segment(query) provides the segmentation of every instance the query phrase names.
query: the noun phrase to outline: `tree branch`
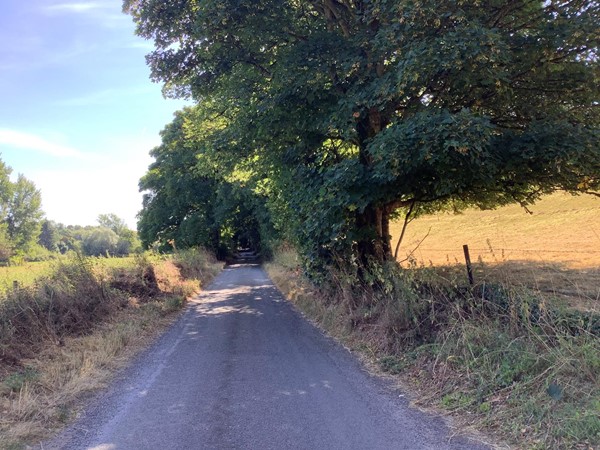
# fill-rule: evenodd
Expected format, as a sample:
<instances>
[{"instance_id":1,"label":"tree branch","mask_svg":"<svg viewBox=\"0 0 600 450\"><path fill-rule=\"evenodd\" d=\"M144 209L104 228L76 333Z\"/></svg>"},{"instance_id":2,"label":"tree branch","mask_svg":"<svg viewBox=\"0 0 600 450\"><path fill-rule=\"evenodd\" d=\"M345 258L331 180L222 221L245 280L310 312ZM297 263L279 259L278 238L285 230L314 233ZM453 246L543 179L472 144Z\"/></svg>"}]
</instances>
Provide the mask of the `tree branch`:
<instances>
[{"instance_id":1,"label":"tree branch","mask_svg":"<svg viewBox=\"0 0 600 450\"><path fill-rule=\"evenodd\" d=\"M416 205L416 200L413 199L408 211L405 216L405 217L401 233L395 248L394 257L394 259L397 259L400 246L405 234L408 224L414 219L411 216L414 209L415 203Z\"/></svg>"},{"instance_id":2,"label":"tree branch","mask_svg":"<svg viewBox=\"0 0 600 450\"><path fill-rule=\"evenodd\" d=\"M408 254L406 258L398 262L400 264L409 260L416 251L424 241L429 235L431 230L431 226L425 236L421 239L415 248Z\"/></svg>"}]
</instances>

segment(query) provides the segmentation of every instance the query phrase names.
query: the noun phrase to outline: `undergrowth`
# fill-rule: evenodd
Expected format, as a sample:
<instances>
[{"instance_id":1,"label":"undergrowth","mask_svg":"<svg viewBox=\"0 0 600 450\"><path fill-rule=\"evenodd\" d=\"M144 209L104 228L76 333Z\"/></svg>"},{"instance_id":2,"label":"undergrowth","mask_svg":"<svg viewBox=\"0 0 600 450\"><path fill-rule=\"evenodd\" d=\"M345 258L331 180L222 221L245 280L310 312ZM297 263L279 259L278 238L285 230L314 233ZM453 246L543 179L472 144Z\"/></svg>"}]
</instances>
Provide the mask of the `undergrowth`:
<instances>
[{"instance_id":1,"label":"undergrowth","mask_svg":"<svg viewBox=\"0 0 600 450\"><path fill-rule=\"evenodd\" d=\"M32 286L8 291L0 304L0 365L18 365L21 359L32 356L40 347L49 342L61 345L63 340L67 336L79 335L87 332L92 324L101 320L126 305L127 299L121 292L110 288L104 274L94 272L91 262L84 258L78 257L73 260L62 262L51 275L40 279Z\"/></svg>"},{"instance_id":2,"label":"undergrowth","mask_svg":"<svg viewBox=\"0 0 600 450\"><path fill-rule=\"evenodd\" d=\"M218 263L214 255L207 252L200 252L195 249L188 249L176 252L173 259L174 264L178 267L182 276L187 279L193 279L198 281L201 283L206 283L218 273L220 265Z\"/></svg>"},{"instance_id":3,"label":"undergrowth","mask_svg":"<svg viewBox=\"0 0 600 450\"><path fill-rule=\"evenodd\" d=\"M213 257L204 251L196 250L168 257L141 255L129 260L128 264L100 265L95 259L78 257L60 262L53 273L37 280L34 285L7 291L0 303L0 448L25 448L25 444L46 437L53 431L71 420L76 414L82 396L103 386L113 372L171 320L172 313L181 309L187 298L198 291L201 284L207 283L221 269ZM186 274L193 277L187 279L177 266L182 261L188 264Z\"/></svg>"},{"instance_id":4,"label":"undergrowth","mask_svg":"<svg viewBox=\"0 0 600 450\"><path fill-rule=\"evenodd\" d=\"M329 283L316 287L303 277L295 254L289 250L275 254L275 260L266 267L275 283L304 312L329 332L363 354L382 371L397 375L415 391L414 402L420 406L440 408L449 411L459 420L468 417L468 423L492 433L518 448L537 449L591 449L600 447L600 316L564 308L547 296L518 286L482 285L471 288L417 276L418 272L400 268L395 264L369 269L360 284L353 273L331 267Z\"/></svg>"}]
</instances>

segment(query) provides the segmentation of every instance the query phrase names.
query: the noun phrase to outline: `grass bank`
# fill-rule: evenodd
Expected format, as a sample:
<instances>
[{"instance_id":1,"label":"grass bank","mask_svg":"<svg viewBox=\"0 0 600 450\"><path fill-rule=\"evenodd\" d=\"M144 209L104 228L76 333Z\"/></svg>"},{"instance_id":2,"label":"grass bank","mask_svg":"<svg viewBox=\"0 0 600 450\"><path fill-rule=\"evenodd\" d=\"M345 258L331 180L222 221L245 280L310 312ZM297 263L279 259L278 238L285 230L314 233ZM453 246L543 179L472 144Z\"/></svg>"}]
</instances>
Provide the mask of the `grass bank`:
<instances>
[{"instance_id":1,"label":"grass bank","mask_svg":"<svg viewBox=\"0 0 600 450\"><path fill-rule=\"evenodd\" d=\"M399 270L392 264L375 277L382 281L376 293L369 287L356 285L348 274L332 270L330 286L319 289L304 279L294 252L286 251L277 254L267 269L274 282L298 308L328 332L365 357L372 367L395 376L411 394L414 405L448 412L458 422L483 430L516 448L531 449L596 449L600 444L600 319L597 315L575 311L561 306L560 301L523 287L498 284L481 284L471 289L454 283L439 283L414 270Z\"/></svg>"},{"instance_id":2,"label":"grass bank","mask_svg":"<svg viewBox=\"0 0 600 450\"><path fill-rule=\"evenodd\" d=\"M419 217L409 224L398 254L398 260L413 259L418 265L431 266L443 266L455 263L464 263L462 244L469 245L472 260L492 265L509 261L530 261L539 266L545 265L587 270L600 268L600 198L589 195L574 196L566 193L555 193L544 197L529 208L530 213L518 205L511 205L492 210L469 209L460 214L440 213ZM402 229L402 220L391 224L392 243L395 245Z\"/></svg>"},{"instance_id":3,"label":"grass bank","mask_svg":"<svg viewBox=\"0 0 600 450\"><path fill-rule=\"evenodd\" d=\"M53 261L42 261L38 262L28 262L18 266L0 266L0 295L4 294L13 288L15 281L20 287L33 285L37 279L43 276L49 275L52 271L54 263Z\"/></svg>"},{"instance_id":4,"label":"grass bank","mask_svg":"<svg viewBox=\"0 0 600 450\"><path fill-rule=\"evenodd\" d=\"M65 256L61 255L53 260L30 262L25 262L24 264L11 266L0 266L0 296L6 296L7 292L13 289L15 281L19 287L30 287L34 285L38 279L51 275L66 261L72 259L74 255ZM87 260L94 266L100 268L125 268L131 266L135 261L135 256L127 257L88 257ZM157 257L151 256L146 256L152 259Z\"/></svg>"},{"instance_id":5,"label":"grass bank","mask_svg":"<svg viewBox=\"0 0 600 450\"><path fill-rule=\"evenodd\" d=\"M207 253L187 250L170 257L142 256L121 261L117 264L102 264L91 258L76 258L60 262L53 271L38 279L30 286L8 291L0 301L0 433L0 448L21 449L37 440L44 439L76 417L84 399L92 392L106 385L112 374L143 348L171 322L188 297L194 294L220 270L221 266Z\"/></svg>"}]
</instances>

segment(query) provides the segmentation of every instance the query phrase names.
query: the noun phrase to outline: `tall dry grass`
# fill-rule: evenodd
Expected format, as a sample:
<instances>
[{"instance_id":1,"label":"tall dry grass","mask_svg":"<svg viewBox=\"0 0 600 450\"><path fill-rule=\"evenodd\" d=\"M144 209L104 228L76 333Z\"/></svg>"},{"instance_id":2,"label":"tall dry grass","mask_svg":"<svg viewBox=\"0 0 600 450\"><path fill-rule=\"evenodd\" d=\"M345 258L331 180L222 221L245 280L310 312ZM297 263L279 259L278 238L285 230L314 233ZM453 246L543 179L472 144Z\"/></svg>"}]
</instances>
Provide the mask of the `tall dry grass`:
<instances>
[{"instance_id":1,"label":"tall dry grass","mask_svg":"<svg viewBox=\"0 0 600 450\"><path fill-rule=\"evenodd\" d=\"M128 266L119 264L114 267L94 264L94 259L79 258L61 264L54 273L30 287L8 292L6 298L0 302L0 413L0 448L22 448L38 439L44 438L74 418L81 405L82 398L107 384L114 372L124 365L128 359L151 341L172 319L174 312L180 310L186 298L198 291L200 287L219 271L221 266L206 252L198 251L195 255L184 258L201 278L189 279L182 276L172 257L140 256L131 260Z\"/></svg>"},{"instance_id":2,"label":"tall dry grass","mask_svg":"<svg viewBox=\"0 0 600 450\"><path fill-rule=\"evenodd\" d=\"M592 449L600 445L600 316L563 307L542 293L512 284L488 283L471 288L455 280L441 283L434 277L425 278L416 270L398 270L394 266L377 269L378 286L362 285L348 273L332 268L329 286L316 287L303 277L296 256L289 250L277 256L267 268L274 282L313 321L362 355L372 368L393 374L412 392L413 402L423 407L446 411L464 426L473 425L494 435L497 442L509 442L517 448L540 449Z\"/></svg>"},{"instance_id":3,"label":"tall dry grass","mask_svg":"<svg viewBox=\"0 0 600 450\"><path fill-rule=\"evenodd\" d=\"M473 261L480 259L485 263L492 264L505 261L529 261L539 264L562 264L565 268L586 270L600 267L600 198L589 195L574 196L562 193L556 193L545 197L530 207L531 214L517 205L507 206L493 210L468 210L461 214L443 213L416 218L408 227L400 249L399 260L404 260L409 254L418 265L435 266L465 262L461 246L468 243ZM396 244L402 225L401 221L391 225L392 243ZM426 235L424 242L417 246Z\"/></svg>"}]
</instances>

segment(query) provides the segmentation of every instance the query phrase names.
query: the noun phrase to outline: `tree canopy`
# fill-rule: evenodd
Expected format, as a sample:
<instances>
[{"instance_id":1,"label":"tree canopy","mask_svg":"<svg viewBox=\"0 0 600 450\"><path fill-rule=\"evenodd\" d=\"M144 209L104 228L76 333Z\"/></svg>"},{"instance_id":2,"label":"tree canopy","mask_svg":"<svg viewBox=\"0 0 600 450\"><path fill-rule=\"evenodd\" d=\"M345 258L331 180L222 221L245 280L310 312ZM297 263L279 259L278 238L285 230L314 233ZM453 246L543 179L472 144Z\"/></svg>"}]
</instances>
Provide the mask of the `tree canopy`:
<instances>
[{"instance_id":1,"label":"tree canopy","mask_svg":"<svg viewBox=\"0 0 600 450\"><path fill-rule=\"evenodd\" d=\"M41 206L41 194L32 181L19 174L16 181L11 181L10 176L13 170L0 159L0 260L5 261L15 252L24 254L37 244L37 240L40 235L43 217Z\"/></svg>"},{"instance_id":2,"label":"tree canopy","mask_svg":"<svg viewBox=\"0 0 600 450\"><path fill-rule=\"evenodd\" d=\"M138 34L154 41L155 49L147 57L155 81L163 82L165 95L195 99L204 115L189 122L206 125L207 114L220 120L207 134L188 132L187 136L177 135L178 158L196 158L189 167L204 167L196 146L211 148L221 180L244 165L252 171L252 190L264 192L274 227L295 238L307 262L323 261L336 251L365 263L392 258L388 221L402 208L421 210L474 206L489 208L513 202L526 206L553 190L597 193L600 185L598 41L600 37L600 4L595 1L458 0L448 1L370 0L251 0L125 0L124 9L134 18ZM176 139L163 134L164 157L155 150L156 161L140 187L152 188L141 216L146 242L163 233L182 233L182 223L194 215L177 213L180 204L167 202L149 182L162 170L164 185L188 195L187 204L214 200L215 186L186 171L175 177L169 175L167 160L175 156L164 145ZM181 115L164 132L177 134L181 128ZM148 229L150 215L159 228ZM195 232L210 225L198 222Z\"/></svg>"},{"instance_id":3,"label":"tree canopy","mask_svg":"<svg viewBox=\"0 0 600 450\"><path fill-rule=\"evenodd\" d=\"M139 216L138 226L143 244L149 246L156 244L162 249L202 245L222 255L233 250L239 244L250 246L257 250L261 249L260 222L256 214L265 213L264 203L258 193L251 189L252 182L235 161L225 161L211 138L214 133L223 129L223 119L216 116L208 109L197 106L177 113L174 121L161 132L162 144L152 150L151 155L156 159L140 182L140 188L144 193L144 208Z\"/></svg>"}]
</instances>

